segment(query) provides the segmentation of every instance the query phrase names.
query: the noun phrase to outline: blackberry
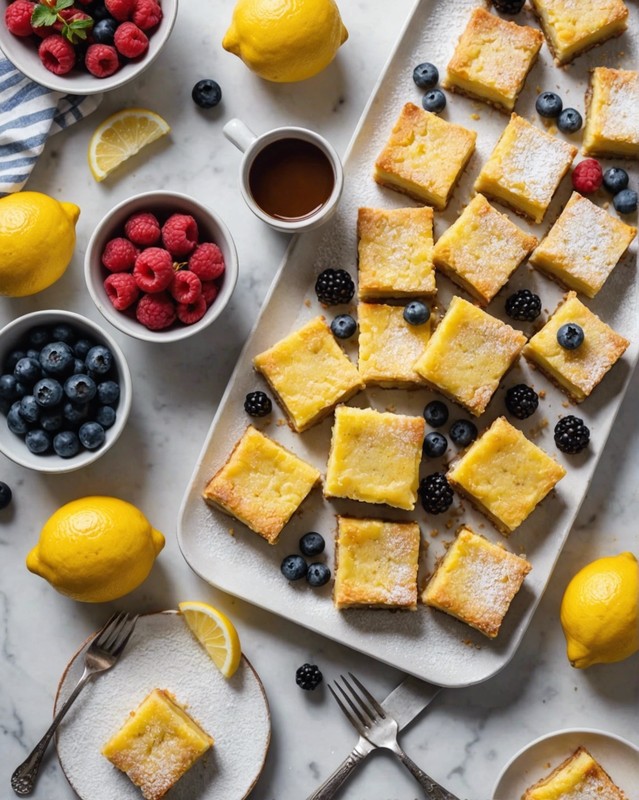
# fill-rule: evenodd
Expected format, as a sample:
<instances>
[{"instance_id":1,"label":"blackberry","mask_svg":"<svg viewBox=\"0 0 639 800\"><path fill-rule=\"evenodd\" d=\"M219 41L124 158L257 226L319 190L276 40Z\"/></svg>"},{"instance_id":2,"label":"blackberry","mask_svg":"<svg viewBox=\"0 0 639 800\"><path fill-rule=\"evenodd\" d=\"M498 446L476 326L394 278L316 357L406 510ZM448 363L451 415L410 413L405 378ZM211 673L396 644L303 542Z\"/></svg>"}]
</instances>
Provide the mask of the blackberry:
<instances>
[{"instance_id":1,"label":"blackberry","mask_svg":"<svg viewBox=\"0 0 639 800\"><path fill-rule=\"evenodd\" d=\"M557 330L556 338L559 345L566 350L574 350L581 346L585 337L584 331L582 327L575 323L566 323Z\"/></svg>"},{"instance_id":2,"label":"blackberry","mask_svg":"<svg viewBox=\"0 0 639 800\"><path fill-rule=\"evenodd\" d=\"M0 509L3 509L7 507L11 501L12 497L12 491L8 485L4 482L0 481Z\"/></svg>"},{"instance_id":3,"label":"blackberry","mask_svg":"<svg viewBox=\"0 0 639 800\"><path fill-rule=\"evenodd\" d=\"M513 15L517 14L522 10L525 0L492 0L495 9L500 13Z\"/></svg>"},{"instance_id":4,"label":"blackberry","mask_svg":"<svg viewBox=\"0 0 639 800\"><path fill-rule=\"evenodd\" d=\"M477 438L478 432L476 425L469 420L459 419L452 424L449 433L454 444L459 447L465 447L469 445Z\"/></svg>"},{"instance_id":5,"label":"blackberry","mask_svg":"<svg viewBox=\"0 0 639 800\"><path fill-rule=\"evenodd\" d=\"M539 296L527 289L520 289L512 294L506 299L505 308L506 314L512 319L523 321L533 321L541 314L541 300Z\"/></svg>"},{"instance_id":6,"label":"blackberry","mask_svg":"<svg viewBox=\"0 0 639 800\"><path fill-rule=\"evenodd\" d=\"M302 553L307 556L315 556L321 554L325 548L325 540L319 533L312 531L302 535L299 541L299 548Z\"/></svg>"},{"instance_id":7,"label":"blackberry","mask_svg":"<svg viewBox=\"0 0 639 800\"><path fill-rule=\"evenodd\" d=\"M346 314L335 316L330 325L333 335L340 339L347 339L352 337L356 331L357 327L357 324L354 318L350 315Z\"/></svg>"},{"instance_id":8,"label":"blackberry","mask_svg":"<svg viewBox=\"0 0 639 800\"><path fill-rule=\"evenodd\" d=\"M342 269L333 269L329 268L321 272L316 281L315 290L319 302L325 305L336 305L348 303L352 298L354 294L355 288L353 281L349 273Z\"/></svg>"},{"instance_id":9,"label":"blackberry","mask_svg":"<svg viewBox=\"0 0 639 800\"><path fill-rule=\"evenodd\" d=\"M559 420L556 425L554 431L554 440L556 445L561 452L569 454L575 454L580 452L588 446L590 438L590 429L584 424L583 420L573 415L569 415Z\"/></svg>"},{"instance_id":10,"label":"blackberry","mask_svg":"<svg viewBox=\"0 0 639 800\"><path fill-rule=\"evenodd\" d=\"M418 490L422 506L427 513L434 514L438 514L443 513L448 510L452 503L454 494L452 489L446 478L444 473L439 472L432 474L421 480Z\"/></svg>"},{"instance_id":11,"label":"blackberry","mask_svg":"<svg viewBox=\"0 0 639 800\"><path fill-rule=\"evenodd\" d=\"M424 439L422 450L424 456L431 458L436 458L444 455L448 447L447 438L437 431L433 431L428 433Z\"/></svg>"},{"instance_id":12,"label":"blackberry","mask_svg":"<svg viewBox=\"0 0 639 800\"><path fill-rule=\"evenodd\" d=\"M256 417L263 417L272 412L272 402L266 393L259 391L255 391L246 395L244 403L244 410L249 416Z\"/></svg>"},{"instance_id":13,"label":"blackberry","mask_svg":"<svg viewBox=\"0 0 639 800\"><path fill-rule=\"evenodd\" d=\"M436 428L443 426L448 421L449 413L447 406L441 401L435 400L428 403L424 409L423 415L426 421L431 427Z\"/></svg>"},{"instance_id":14,"label":"blackberry","mask_svg":"<svg viewBox=\"0 0 639 800\"><path fill-rule=\"evenodd\" d=\"M446 95L439 89L432 89L423 96L422 103L423 108L428 111L434 113L438 113L444 109L446 105Z\"/></svg>"},{"instance_id":15,"label":"blackberry","mask_svg":"<svg viewBox=\"0 0 639 800\"><path fill-rule=\"evenodd\" d=\"M313 691L319 686L323 679L323 676L317 665L313 665L306 663L297 669L295 679L298 686L306 691Z\"/></svg>"},{"instance_id":16,"label":"blackberry","mask_svg":"<svg viewBox=\"0 0 639 800\"><path fill-rule=\"evenodd\" d=\"M331 576L331 572L328 566L322 563L313 563L308 566L306 577L306 579L309 585L313 587L319 587L325 585L329 580Z\"/></svg>"},{"instance_id":17,"label":"blackberry","mask_svg":"<svg viewBox=\"0 0 639 800\"><path fill-rule=\"evenodd\" d=\"M522 420L528 418L537 410L539 402L538 394L530 387L524 384L518 384L508 389L505 398L505 404L508 411L516 418Z\"/></svg>"},{"instance_id":18,"label":"blackberry","mask_svg":"<svg viewBox=\"0 0 639 800\"><path fill-rule=\"evenodd\" d=\"M413 80L418 87L424 89L429 89L435 87L439 80L439 73L437 67L428 62L417 64L413 71Z\"/></svg>"}]
</instances>

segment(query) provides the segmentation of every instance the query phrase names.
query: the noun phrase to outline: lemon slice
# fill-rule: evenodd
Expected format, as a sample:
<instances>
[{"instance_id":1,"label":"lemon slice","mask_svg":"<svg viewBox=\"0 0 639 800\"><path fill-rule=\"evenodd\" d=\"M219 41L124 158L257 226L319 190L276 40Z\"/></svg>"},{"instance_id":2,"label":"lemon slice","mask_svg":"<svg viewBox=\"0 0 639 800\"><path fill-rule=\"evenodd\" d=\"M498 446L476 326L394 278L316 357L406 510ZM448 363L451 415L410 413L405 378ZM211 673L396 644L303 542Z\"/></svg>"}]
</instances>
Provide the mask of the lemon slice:
<instances>
[{"instance_id":1,"label":"lemon slice","mask_svg":"<svg viewBox=\"0 0 639 800\"><path fill-rule=\"evenodd\" d=\"M101 181L116 168L147 145L169 132L171 128L164 119L154 112L139 108L131 108L117 112L106 119L95 131L89 143L88 162L95 181Z\"/></svg>"},{"instance_id":2,"label":"lemon slice","mask_svg":"<svg viewBox=\"0 0 639 800\"><path fill-rule=\"evenodd\" d=\"M237 632L231 621L221 612L206 603L194 601L181 602L178 607L191 630L224 676L229 679L238 668L241 657L241 647Z\"/></svg>"}]
</instances>

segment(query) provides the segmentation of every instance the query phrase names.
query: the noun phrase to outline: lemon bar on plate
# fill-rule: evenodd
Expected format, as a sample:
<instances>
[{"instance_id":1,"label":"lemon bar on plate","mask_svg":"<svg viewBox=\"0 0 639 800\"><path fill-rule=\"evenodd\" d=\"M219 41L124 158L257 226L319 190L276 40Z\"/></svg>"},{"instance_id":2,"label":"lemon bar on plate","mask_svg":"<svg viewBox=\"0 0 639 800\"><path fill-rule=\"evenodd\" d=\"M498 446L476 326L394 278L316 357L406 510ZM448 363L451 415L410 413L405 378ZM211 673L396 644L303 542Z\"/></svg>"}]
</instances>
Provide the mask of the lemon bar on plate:
<instances>
[{"instance_id":1,"label":"lemon bar on plate","mask_svg":"<svg viewBox=\"0 0 639 800\"><path fill-rule=\"evenodd\" d=\"M479 6L473 10L467 26L459 39L452 58L447 67L446 76L442 84L445 88L487 102L504 111L512 111L527 76L537 57L543 41L540 30L501 19Z\"/></svg>"},{"instance_id":2,"label":"lemon bar on plate","mask_svg":"<svg viewBox=\"0 0 639 800\"><path fill-rule=\"evenodd\" d=\"M510 552L474 532L464 525L458 532L456 538L437 567L424 592L422 598L425 604L451 615L471 626L490 638L497 637L504 618L525 577L532 568L531 564L525 559Z\"/></svg>"},{"instance_id":3,"label":"lemon bar on plate","mask_svg":"<svg viewBox=\"0 0 639 800\"><path fill-rule=\"evenodd\" d=\"M483 306L488 304L505 284L515 270L538 243L537 238L524 232L505 215L493 208L483 195L477 193L453 225L444 232L435 245L433 258L436 267L467 292Z\"/></svg>"},{"instance_id":4,"label":"lemon bar on plate","mask_svg":"<svg viewBox=\"0 0 639 800\"><path fill-rule=\"evenodd\" d=\"M577 299L575 292L568 292L554 313L541 330L533 336L523 350L524 357L539 368L574 400L579 403L588 397L604 376L623 354L629 345L628 341L609 326ZM568 350L558 344L557 335L559 328L568 323L578 324L584 332L584 340L576 349Z\"/></svg>"},{"instance_id":5,"label":"lemon bar on plate","mask_svg":"<svg viewBox=\"0 0 639 800\"><path fill-rule=\"evenodd\" d=\"M360 299L368 300L380 298L420 297L432 295L436 293L435 274L433 264L433 209L427 206L420 208L379 209L369 208L359 208L357 225L358 241L358 295Z\"/></svg>"},{"instance_id":6,"label":"lemon bar on plate","mask_svg":"<svg viewBox=\"0 0 639 800\"><path fill-rule=\"evenodd\" d=\"M504 418L499 416L492 424L451 466L447 474L448 482L461 494L469 499L505 535L509 535L523 522L566 473L564 468Z\"/></svg>"},{"instance_id":7,"label":"lemon bar on plate","mask_svg":"<svg viewBox=\"0 0 639 800\"><path fill-rule=\"evenodd\" d=\"M617 219L575 191L561 214L548 233L530 257L530 263L557 280L568 288L579 291L591 298L596 295L636 235L637 229Z\"/></svg>"},{"instance_id":8,"label":"lemon bar on plate","mask_svg":"<svg viewBox=\"0 0 639 800\"><path fill-rule=\"evenodd\" d=\"M169 691L155 688L129 717L122 727L103 747L102 754L116 767L125 773L140 790L145 800L160 800L194 764L197 760L213 746L214 741L190 716Z\"/></svg>"},{"instance_id":9,"label":"lemon bar on plate","mask_svg":"<svg viewBox=\"0 0 639 800\"><path fill-rule=\"evenodd\" d=\"M467 164L475 148L477 133L445 120L435 114L419 108L412 103L406 103L402 110L386 145L376 160L374 176L377 183L405 194L438 210L443 210L448 203L454 187Z\"/></svg>"},{"instance_id":10,"label":"lemon bar on plate","mask_svg":"<svg viewBox=\"0 0 639 800\"><path fill-rule=\"evenodd\" d=\"M577 148L539 129L516 114L512 114L509 122L476 180L474 186L475 190L491 197L537 223L541 222L560 182L567 172L577 152Z\"/></svg>"},{"instance_id":11,"label":"lemon bar on plate","mask_svg":"<svg viewBox=\"0 0 639 800\"><path fill-rule=\"evenodd\" d=\"M521 800L628 800L627 795L616 785L602 767L585 748L579 747L574 753L547 776L528 788Z\"/></svg>"},{"instance_id":12,"label":"lemon bar on plate","mask_svg":"<svg viewBox=\"0 0 639 800\"><path fill-rule=\"evenodd\" d=\"M635 159L639 158L639 114L636 110L639 106L639 72L598 67L592 71L590 83L586 96L586 119L583 138L583 152L590 156L619 157Z\"/></svg>"},{"instance_id":13,"label":"lemon bar on plate","mask_svg":"<svg viewBox=\"0 0 639 800\"><path fill-rule=\"evenodd\" d=\"M432 335L423 354L415 363L414 368L430 386L461 405L477 417L484 412L502 377L515 361L526 341L526 337L505 323L460 297L454 296L441 322Z\"/></svg>"},{"instance_id":14,"label":"lemon bar on plate","mask_svg":"<svg viewBox=\"0 0 639 800\"><path fill-rule=\"evenodd\" d=\"M335 552L336 564L334 590L334 603L337 608L362 607L415 609L417 605L417 580L419 549L421 537L419 526L414 522L398 522L375 519L361 519L339 516Z\"/></svg>"},{"instance_id":15,"label":"lemon bar on plate","mask_svg":"<svg viewBox=\"0 0 639 800\"><path fill-rule=\"evenodd\" d=\"M250 425L234 448L226 462L211 479L204 489L203 496L207 502L239 520L270 543L274 544L283 528L311 490L321 480L319 471Z\"/></svg>"}]
</instances>

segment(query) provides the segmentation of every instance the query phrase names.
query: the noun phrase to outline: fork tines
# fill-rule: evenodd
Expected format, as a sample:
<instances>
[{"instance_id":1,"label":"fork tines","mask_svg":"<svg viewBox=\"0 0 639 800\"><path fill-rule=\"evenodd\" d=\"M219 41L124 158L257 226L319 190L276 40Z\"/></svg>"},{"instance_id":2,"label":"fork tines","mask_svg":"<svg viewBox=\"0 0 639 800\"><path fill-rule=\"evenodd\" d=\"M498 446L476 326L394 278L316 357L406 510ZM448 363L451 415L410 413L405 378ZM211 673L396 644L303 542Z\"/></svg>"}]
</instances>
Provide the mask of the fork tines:
<instances>
[{"instance_id":1,"label":"fork tines","mask_svg":"<svg viewBox=\"0 0 639 800\"><path fill-rule=\"evenodd\" d=\"M328 685L329 690L340 708L352 725L361 733L378 719L384 719L386 715L383 708L367 689L353 674L349 672L350 677L368 701L368 704L361 696L344 675L340 675L340 679L348 691L348 694L339 682L334 680L334 684L349 708L345 704L335 691L332 686ZM357 705L353 701L351 697L356 701Z\"/></svg>"}]
</instances>

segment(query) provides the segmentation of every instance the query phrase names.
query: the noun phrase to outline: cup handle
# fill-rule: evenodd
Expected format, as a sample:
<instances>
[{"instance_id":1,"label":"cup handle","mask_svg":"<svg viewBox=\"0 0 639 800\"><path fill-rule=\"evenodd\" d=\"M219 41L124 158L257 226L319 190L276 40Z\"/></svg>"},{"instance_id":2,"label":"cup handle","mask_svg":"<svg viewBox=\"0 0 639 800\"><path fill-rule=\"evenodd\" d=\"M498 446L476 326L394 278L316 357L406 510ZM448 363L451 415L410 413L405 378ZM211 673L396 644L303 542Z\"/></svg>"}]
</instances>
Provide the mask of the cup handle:
<instances>
[{"instance_id":1,"label":"cup handle","mask_svg":"<svg viewBox=\"0 0 639 800\"><path fill-rule=\"evenodd\" d=\"M257 138L255 134L238 118L233 118L223 126L223 132L224 136L241 151L245 152Z\"/></svg>"}]
</instances>

